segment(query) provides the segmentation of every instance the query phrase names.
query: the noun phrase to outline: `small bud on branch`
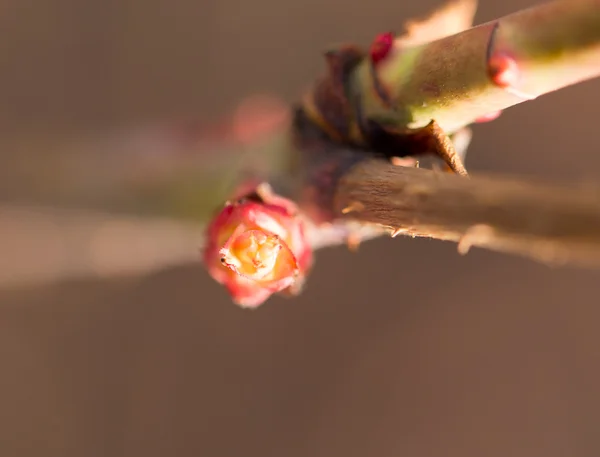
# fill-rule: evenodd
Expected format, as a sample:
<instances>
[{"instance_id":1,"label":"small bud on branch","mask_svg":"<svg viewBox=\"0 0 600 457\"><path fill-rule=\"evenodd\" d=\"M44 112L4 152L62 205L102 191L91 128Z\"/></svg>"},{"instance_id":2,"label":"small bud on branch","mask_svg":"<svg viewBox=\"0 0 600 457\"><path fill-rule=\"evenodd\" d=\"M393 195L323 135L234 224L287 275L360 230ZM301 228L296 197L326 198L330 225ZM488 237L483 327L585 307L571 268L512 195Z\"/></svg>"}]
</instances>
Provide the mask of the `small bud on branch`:
<instances>
[{"instance_id":1,"label":"small bud on branch","mask_svg":"<svg viewBox=\"0 0 600 457\"><path fill-rule=\"evenodd\" d=\"M261 304L274 293L285 291L292 295L298 293L312 262L312 249L307 240L305 222L299 215L294 203L271 193L266 187L262 186L257 194L251 194L236 201L227 203L207 227L206 245L203 256L206 267L213 278L226 287L235 302L241 306L254 308Z\"/></svg>"}]
</instances>

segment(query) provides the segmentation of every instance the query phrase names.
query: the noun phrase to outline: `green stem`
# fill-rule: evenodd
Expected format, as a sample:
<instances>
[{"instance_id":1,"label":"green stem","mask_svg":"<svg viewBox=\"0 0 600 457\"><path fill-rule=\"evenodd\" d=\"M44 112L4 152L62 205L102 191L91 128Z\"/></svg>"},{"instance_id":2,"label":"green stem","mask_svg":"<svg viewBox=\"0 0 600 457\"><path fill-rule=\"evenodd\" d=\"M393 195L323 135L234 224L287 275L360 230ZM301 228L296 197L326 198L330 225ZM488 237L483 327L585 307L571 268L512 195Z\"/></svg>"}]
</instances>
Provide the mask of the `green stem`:
<instances>
[{"instance_id":1,"label":"green stem","mask_svg":"<svg viewBox=\"0 0 600 457\"><path fill-rule=\"evenodd\" d=\"M370 62L366 59L356 68L350 82L350 92L361 96L364 113L367 117L393 123L399 127L422 127L434 118L446 132L451 133L485 115L559 89L600 75L600 0L559 0L521 11L448 37L406 49L397 46L393 53L377 66L377 76L391 103L385 104L374 89ZM490 56L503 55L513 59L520 74L517 82L507 90L494 82L490 76Z\"/></svg>"}]
</instances>

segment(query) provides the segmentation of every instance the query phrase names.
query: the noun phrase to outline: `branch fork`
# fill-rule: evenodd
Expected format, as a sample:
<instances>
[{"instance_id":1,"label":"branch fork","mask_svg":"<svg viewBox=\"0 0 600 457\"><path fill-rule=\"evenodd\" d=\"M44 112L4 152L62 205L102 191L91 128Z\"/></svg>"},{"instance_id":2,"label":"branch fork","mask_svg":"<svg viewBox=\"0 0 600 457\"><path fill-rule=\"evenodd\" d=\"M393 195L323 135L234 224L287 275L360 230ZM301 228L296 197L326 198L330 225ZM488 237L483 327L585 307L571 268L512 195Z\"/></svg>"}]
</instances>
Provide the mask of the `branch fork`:
<instances>
[{"instance_id":1,"label":"branch fork","mask_svg":"<svg viewBox=\"0 0 600 457\"><path fill-rule=\"evenodd\" d=\"M326 52L327 73L308 91L295 109L290 132L291 169L279 191L296 202L308 222L307 236L313 248L344 243L355 250L362 240L385 234L425 237L456 242L459 253L465 255L473 245L524 256L559 265L567 262L588 266L600 266L600 192L598 188L553 185L493 176L468 176L463 162L471 135L469 124L492 121L504 109L543 94L600 75L600 0L559 0L510 15L492 22L471 28L476 5L474 0L454 0L423 21L411 21L402 36L387 32L377 36L367 51L351 44ZM422 155L436 155L452 173L418 167Z\"/></svg>"}]
</instances>

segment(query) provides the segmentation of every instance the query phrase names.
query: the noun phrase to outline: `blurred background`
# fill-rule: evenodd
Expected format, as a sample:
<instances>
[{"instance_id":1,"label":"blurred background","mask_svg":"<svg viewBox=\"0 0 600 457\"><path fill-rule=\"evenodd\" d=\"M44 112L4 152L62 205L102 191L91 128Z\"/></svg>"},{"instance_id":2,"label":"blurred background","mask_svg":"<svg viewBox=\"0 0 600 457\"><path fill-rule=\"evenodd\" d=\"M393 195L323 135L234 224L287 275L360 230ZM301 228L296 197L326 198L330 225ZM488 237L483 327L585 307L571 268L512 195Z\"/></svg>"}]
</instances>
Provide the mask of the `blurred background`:
<instances>
[{"instance_id":1,"label":"blurred background","mask_svg":"<svg viewBox=\"0 0 600 457\"><path fill-rule=\"evenodd\" d=\"M200 456L204 457L503 456L591 456L600 454L600 375L599 290L600 272L542 266L527 260L475 249L463 258L452 243L397 238L366 242L356 254L342 248L322 250L305 292L294 301L276 297L254 312L236 308L196 261L198 229L162 221L158 233L182 233L159 243L145 224L123 224L143 246L124 242L111 248L127 257L142 256L154 244L168 245L165 268L144 274L19 284L7 282L0 290L0 456ZM268 93L291 103L323 68L320 52L332 43L351 41L367 44L377 32L398 28L405 19L424 14L439 4L438 0L407 1L309 0L298 2L267 0L88 0L4 0L0 6L0 27L3 37L0 54L0 158L7 183L23 137L35 144L29 165L53 177L56 148L43 148L55 139L173 119L219 120L251 94ZM492 171L561 180L600 179L600 144L596 133L600 110L600 81L591 81L510 109L493 123L477 125L467 164L471 173ZM1 277L35 270L54 258L43 238L52 229L77 240L77 228L98 224L94 218L51 224L41 211L0 206ZM534 4L534 0L479 1L478 24ZM14 247L27 241L27 256ZM8 198L19 186L4 186Z\"/></svg>"}]
</instances>

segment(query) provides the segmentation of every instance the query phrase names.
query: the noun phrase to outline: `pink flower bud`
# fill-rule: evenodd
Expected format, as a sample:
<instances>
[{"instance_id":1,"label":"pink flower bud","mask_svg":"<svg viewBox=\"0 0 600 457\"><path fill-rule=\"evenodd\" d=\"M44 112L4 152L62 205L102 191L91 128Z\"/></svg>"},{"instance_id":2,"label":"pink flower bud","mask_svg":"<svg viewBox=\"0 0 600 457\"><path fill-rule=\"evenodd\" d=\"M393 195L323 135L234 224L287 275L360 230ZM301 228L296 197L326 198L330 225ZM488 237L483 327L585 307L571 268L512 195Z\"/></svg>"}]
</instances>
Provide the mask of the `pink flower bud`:
<instances>
[{"instance_id":1,"label":"pink flower bud","mask_svg":"<svg viewBox=\"0 0 600 457\"><path fill-rule=\"evenodd\" d=\"M298 293L304 278L312 262L312 250L306 239L304 221L298 214L295 204L284 198L268 194L266 199L243 199L227 204L208 226L204 261L210 275L217 281L225 286L236 303L244 307L257 307L274 293L283 291L292 294Z\"/></svg>"}]
</instances>

